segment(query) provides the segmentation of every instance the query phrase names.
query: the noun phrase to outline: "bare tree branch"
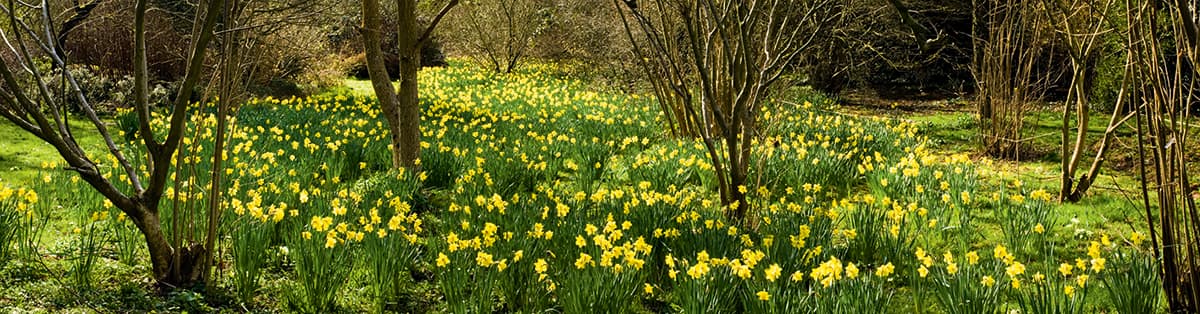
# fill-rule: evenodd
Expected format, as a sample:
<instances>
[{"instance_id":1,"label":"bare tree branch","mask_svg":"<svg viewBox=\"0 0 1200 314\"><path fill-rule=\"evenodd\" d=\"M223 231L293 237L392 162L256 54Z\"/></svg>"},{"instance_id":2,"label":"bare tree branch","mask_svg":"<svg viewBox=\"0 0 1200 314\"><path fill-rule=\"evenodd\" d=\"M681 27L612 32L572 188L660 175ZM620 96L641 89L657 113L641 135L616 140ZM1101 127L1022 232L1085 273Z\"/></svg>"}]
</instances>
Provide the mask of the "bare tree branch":
<instances>
[{"instance_id":1,"label":"bare tree branch","mask_svg":"<svg viewBox=\"0 0 1200 314\"><path fill-rule=\"evenodd\" d=\"M439 12L422 33L417 39L416 43L419 45L422 45L426 43L432 35L433 32L438 25L443 19L453 8L459 4L459 0L450 0Z\"/></svg>"}]
</instances>

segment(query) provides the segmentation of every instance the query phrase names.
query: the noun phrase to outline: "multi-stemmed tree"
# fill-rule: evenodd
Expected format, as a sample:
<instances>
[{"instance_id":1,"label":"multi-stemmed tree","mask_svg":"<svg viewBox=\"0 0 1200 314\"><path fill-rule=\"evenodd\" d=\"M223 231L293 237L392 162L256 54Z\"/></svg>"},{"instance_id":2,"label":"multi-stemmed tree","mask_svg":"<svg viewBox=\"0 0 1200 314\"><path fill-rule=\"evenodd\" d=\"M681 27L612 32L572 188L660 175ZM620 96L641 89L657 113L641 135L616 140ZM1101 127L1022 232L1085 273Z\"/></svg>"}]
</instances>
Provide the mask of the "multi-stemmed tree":
<instances>
[{"instance_id":1,"label":"multi-stemmed tree","mask_svg":"<svg viewBox=\"0 0 1200 314\"><path fill-rule=\"evenodd\" d=\"M674 134L698 137L706 148L716 173L721 201L731 219L742 220L750 208L746 194L753 139L759 136L758 120L762 106L767 103L772 88L800 55L807 50L830 16L826 10L834 4L828 0L656 0L649 1L613 0L619 6L623 6L622 15L628 37L635 45L636 58L641 61Z\"/></svg>"},{"instance_id":2,"label":"multi-stemmed tree","mask_svg":"<svg viewBox=\"0 0 1200 314\"><path fill-rule=\"evenodd\" d=\"M206 55L225 2L221 0L201 1L197 3L194 31L187 61L186 73L168 113L170 117L166 130L156 130L151 123L151 108L148 93L148 75L145 20L149 5L147 0L139 0L135 3L133 74L135 82L134 110L138 119L137 137L141 139L141 148L118 145L107 127L70 71L62 71L65 84L48 83L36 62L45 57L57 68L64 69L70 65L69 60L57 53L59 47L53 29L58 27L47 1L32 4L10 0L3 4L7 32L5 39L17 57L0 63L0 116L52 146L66 162L66 170L72 171L128 216L144 236L150 256L154 278L160 283L174 286L202 280L208 253L200 243L172 244L162 225L160 206L169 183L172 166L185 134L193 91L203 76ZM108 152L116 161L121 172L120 179L106 176L102 165L78 143L75 136L78 126L71 123L67 110L68 97L77 102L90 124L88 128L102 137ZM131 160L145 161L145 170L135 167ZM137 154L138 159L129 158L130 154ZM54 88L63 89L54 94Z\"/></svg>"},{"instance_id":3,"label":"multi-stemmed tree","mask_svg":"<svg viewBox=\"0 0 1200 314\"><path fill-rule=\"evenodd\" d=\"M1063 105L1063 122L1061 128L1062 181L1059 200L1075 202L1081 199L1096 180L1118 127L1131 118L1134 113L1123 115L1125 97L1128 84L1124 85L1113 108L1111 117L1092 162L1086 173L1076 179L1076 174L1086 151L1091 102L1088 74L1096 57L1105 35L1113 31L1115 27L1108 19L1117 3L1112 0L1043 0L1044 9L1061 41L1066 44L1071 76L1071 82L1068 88L1067 100ZM1070 122L1075 115L1075 125L1074 144L1071 143Z\"/></svg>"}]
</instances>

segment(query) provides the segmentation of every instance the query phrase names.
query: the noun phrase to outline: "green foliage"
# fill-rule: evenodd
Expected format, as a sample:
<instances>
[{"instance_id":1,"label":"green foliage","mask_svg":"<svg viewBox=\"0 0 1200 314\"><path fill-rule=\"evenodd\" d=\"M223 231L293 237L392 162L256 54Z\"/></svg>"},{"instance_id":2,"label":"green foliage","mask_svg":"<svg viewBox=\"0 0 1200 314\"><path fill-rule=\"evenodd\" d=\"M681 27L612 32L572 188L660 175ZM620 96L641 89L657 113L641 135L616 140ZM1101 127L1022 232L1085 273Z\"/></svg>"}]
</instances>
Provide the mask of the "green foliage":
<instances>
[{"instance_id":1,"label":"green foliage","mask_svg":"<svg viewBox=\"0 0 1200 314\"><path fill-rule=\"evenodd\" d=\"M105 241L106 234L102 225L107 221L107 212L93 212L92 216L88 218L86 212L81 212L75 228L71 231L74 236L71 251L64 255L70 256L71 267L68 276L73 287L81 293L87 293L92 290L94 281L93 274L96 265L101 257L99 253Z\"/></svg>"},{"instance_id":2,"label":"green foliage","mask_svg":"<svg viewBox=\"0 0 1200 314\"><path fill-rule=\"evenodd\" d=\"M287 229L287 245L293 252L288 255L293 257L295 262L294 272L296 289L290 295L291 304L300 312L311 313L321 313L336 310L336 300L347 280L355 260L353 249L344 242L353 235L344 233L346 228L333 225L331 217L322 217L313 215L314 223L307 226L290 225ZM313 197L311 209L306 214L326 213L332 210L331 201L335 198L327 197ZM322 223L315 222L322 219L327 219ZM339 229L343 230L342 235L338 233Z\"/></svg>"},{"instance_id":3,"label":"green foliage","mask_svg":"<svg viewBox=\"0 0 1200 314\"><path fill-rule=\"evenodd\" d=\"M1057 225L1050 213L1052 209L1048 203L1049 195L1044 194L1030 201L1010 202L1012 197L1024 197L1019 194L1014 194L1007 200L1002 201L997 206L997 216L1001 222L1001 228L1005 237L1005 243L1014 250L1027 251L1038 249L1035 244L1048 227Z\"/></svg>"},{"instance_id":4,"label":"green foliage","mask_svg":"<svg viewBox=\"0 0 1200 314\"><path fill-rule=\"evenodd\" d=\"M17 233L23 228L20 224L22 217L22 212L18 211L18 204L19 200L13 198L11 194L16 193L5 186L0 186L0 264L7 265L10 259L14 257L16 248Z\"/></svg>"},{"instance_id":5,"label":"green foliage","mask_svg":"<svg viewBox=\"0 0 1200 314\"><path fill-rule=\"evenodd\" d=\"M1087 291L1090 289L1084 288L1076 289L1070 281L1065 283L1049 284L1036 284L1027 291L1015 293L1015 299L1022 310L1033 313L1048 313L1055 314L1078 313L1085 313L1083 300L1086 299ZM1073 290L1071 296L1065 293L1066 288Z\"/></svg>"},{"instance_id":6,"label":"green foliage","mask_svg":"<svg viewBox=\"0 0 1200 314\"><path fill-rule=\"evenodd\" d=\"M856 234L855 238L847 244L846 253L847 259L878 265L890 262L899 265L909 265L910 261L906 258L916 247L916 240L914 236L918 231L920 223L917 217L897 217L895 211L887 210L868 205L853 210L849 214L851 230ZM895 218L889 220L889 215Z\"/></svg>"},{"instance_id":7,"label":"green foliage","mask_svg":"<svg viewBox=\"0 0 1200 314\"><path fill-rule=\"evenodd\" d=\"M53 188L52 179L49 173L39 172L43 178L30 186L32 188L19 188L14 191L15 204L18 217L13 239L15 241L17 257L22 259L31 260L38 256L38 250L41 246L42 237L48 225L51 216L49 201L40 199L38 191L45 193Z\"/></svg>"},{"instance_id":8,"label":"green foliage","mask_svg":"<svg viewBox=\"0 0 1200 314\"><path fill-rule=\"evenodd\" d=\"M1113 273L1102 278L1110 300L1114 309L1120 313L1150 313L1159 311L1162 307L1163 296L1161 289L1161 283L1158 273L1158 261L1152 256L1142 251L1136 249L1137 245L1130 249L1118 249L1108 260Z\"/></svg>"},{"instance_id":9,"label":"green foliage","mask_svg":"<svg viewBox=\"0 0 1200 314\"><path fill-rule=\"evenodd\" d=\"M740 291L736 276L729 273L730 269L721 269L713 271L706 276L693 276L692 272L700 273L702 269L709 267L700 265L700 260L693 263L685 262L680 263L681 269L688 269L689 274L679 274L680 277L687 276L674 288L672 301L685 313L699 313L732 312L738 308L737 301L744 299L739 295L745 293Z\"/></svg>"},{"instance_id":10,"label":"green foliage","mask_svg":"<svg viewBox=\"0 0 1200 314\"><path fill-rule=\"evenodd\" d=\"M267 221L263 221L248 217L237 217L230 223L231 227L229 234L231 235L230 248L233 259L233 278L234 288L240 301L244 303L252 303L259 286L259 279L269 253L271 236L274 230L274 224Z\"/></svg>"},{"instance_id":11,"label":"green foliage","mask_svg":"<svg viewBox=\"0 0 1200 314\"><path fill-rule=\"evenodd\" d=\"M1006 284L1003 280L1005 266L1001 257L993 258L986 253L981 257L973 254L980 254L973 252L962 253L956 260L952 254L948 262L942 267L934 267L933 256L928 256L921 267L912 272L910 279L916 281L923 277L929 276L933 278L929 285L924 285L935 297L940 309L948 313L958 314L975 313L1002 313L1001 305L1003 293ZM921 270L928 271L929 275L923 275Z\"/></svg>"},{"instance_id":12,"label":"green foliage","mask_svg":"<svg viewBox=\"0 0 1200 314\"><path fill-rule=\"evenodd\" d=\"M685 141L670 141L645 148L627 160L627 169L624 169L629 182L639 183L648 182L647 188L666 194L671 187L679 188L683 186L692 185L715 189L715 180L709 171L703 169L711 169L706 153L702 147L693 142ZM573 160L564 161L564 168L571 169L582 167Z\"/></svg>"},{"instance_id":13,"label":"green foliage","mask_svg":"<svg viewBox=\"0 0 1200 314\"><path fill-rule=\"evenodd\" d=\"M818 296L816 302L817 306L808 312L820 313L873 313L886 308L890 308L894 294L894 290L887 288L887 279L873 276L863 276L856 279L846 281L827 294ZM797 312L792 308L784 307L768 313L792 313Z\"/></svg>"},{"instance_id":14,"label":"green foliage","mask_svg":"<svg viewBox=\"0 0 1200 314\"><path fill-rule=\"evenodd\" d=\"M421 230L420 224L408 225L416 230L401 229L400 221L405 217L410 221L417 221L411 205L414 196L418 195L421 184L420 179L412 172L401 172L397 174L387 172L358 182L355 188L366 196L364 200L376 200L377 207L387 201L387 205L371 209L366 217L359 218L368 220L375 225L383 222L383 217L392 217L387 223L387 230L381 227L372 234L366 235L359 250L366 267L374 298L381 313L387 303L400 297L406 285L411 283L408 275L418 260L421 250L418 234Z\"/></svg>"}]
</instances>

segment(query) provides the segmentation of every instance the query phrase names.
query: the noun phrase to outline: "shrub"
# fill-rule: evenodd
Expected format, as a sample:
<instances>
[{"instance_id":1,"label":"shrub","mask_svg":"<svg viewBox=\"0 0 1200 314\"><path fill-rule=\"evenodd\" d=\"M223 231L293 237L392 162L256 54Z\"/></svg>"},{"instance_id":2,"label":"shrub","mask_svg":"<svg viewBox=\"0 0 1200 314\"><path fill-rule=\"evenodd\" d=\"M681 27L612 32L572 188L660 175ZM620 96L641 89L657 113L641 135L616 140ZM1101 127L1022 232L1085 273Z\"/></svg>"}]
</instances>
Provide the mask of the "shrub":
<instances>
[{"instance_id":1,"label":"shrub","mask_svg":"<svg viewBox=\"0 0 1200 314\"><path fill-rule=\"evenodd\" d=\"M351 17L338 20L327 35L329 45L343 57L349 75L359 79L364 79L368 78L362 38L358 28L361 24L361 13L354 13ZM396 53L398 36L395 10L386 7L390 4L386 4L382 16L381 44L383 48L385 63L390 76L394 79L399 78L400 59ZM421 49L421 67L444 67L449 65L446 55L443 51L441 37L435 35L430 38ZM429 18L425 16L418 16L418 29L425 29L429 22Z\"/></svg>"},{"instance_id":2,"label":"shrub","mask_svg":"<svg viewBox=\"0 0 1200 314\"><path fill-rule=\"evenodd\" d=\"M102 114L106 113L110 114L115 112L117 108L131 108L134 101L134 82L133 77L97 66L82 65L76 66L72 65L68 67L70 75L78 84L95 110ZM166 105L171 99L171 88L162 84L156 84L149 91L150 106ZM75 93L69 89L65 90L61 89L49 88L54 96L65 100L72 112L82 112L82 108ZM62 82L62 69L48 69L42 73L46 73L45 82Z\"/></svg>"},{"instance_id":3,"label":"shrub","mask_svg":"<svg viewBox=\"0 0 1200 314\"><path fill-rule=\"evenodd\" d=\"M448 30L447 37L453 45L480 64L497 73L510 73L522 66L531 54L535 44L534 39L548 28L552 22L557 7L551 4L551 0L514 1L508 0L469 1L454 11L447 22Z\"/></svg>"},{"instance_id":4,"label":"shrub","mask_svg":"<svg viewBox=\"0 0 1200 314\"><path fill-rule=\"evenodd\" d=\"M132 66L134 39L133 32L134 10L132 1L102 1L85 21L67 35L63 47L72 63L95 66L106 71L128 73L134 71ZM161 10L148 10L146 17L147 58L150 72L156 79L166 81L176 81L182 78L186 71L184 58L187 54L187 39L189 28L177 28L175 11L168 7Z\"/></svg>"}]
</instances>

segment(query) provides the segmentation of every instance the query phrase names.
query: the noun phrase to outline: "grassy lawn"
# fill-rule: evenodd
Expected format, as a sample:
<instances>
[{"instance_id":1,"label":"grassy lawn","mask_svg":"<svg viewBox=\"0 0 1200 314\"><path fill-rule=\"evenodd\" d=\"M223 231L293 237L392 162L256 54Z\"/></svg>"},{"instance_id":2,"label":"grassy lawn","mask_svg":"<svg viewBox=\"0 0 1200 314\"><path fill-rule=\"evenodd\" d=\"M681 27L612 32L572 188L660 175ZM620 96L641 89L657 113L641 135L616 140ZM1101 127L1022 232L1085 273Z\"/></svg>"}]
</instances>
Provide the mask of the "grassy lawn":
<instances>
[{"instance_id":1,"label":"grassy lawn","mask_svg":"<svg viewBox=\"0 0 1200 314\"><path fill-rule=\"evenodd\" d=\"M343 80L343 87L347 89L349 94L368 96L373 96L374 92L373 87L371 81L367 80L351 79ZM398 83L394 83L395 86L398 86Z\"/></svg>"},{"instance_id":2,"label":"grassy lawn","mask_svg":"<svg viewBox=\"0 0 1200 314\"><path fill-rule=\"evenodd\" d=\"M1133 119L1117 128L1110 150L1097 178L1085 198L1077 203L1062 204L1060 209L1055 212L1061 222L1068 223L1073 219L1078 219L1081 226L1114 234L1127 234L1134 225L1139 230L1145 230L1145 214L1141 204L1140 183L1136 171L1136 130ZM989 167L988 186L1000 186L1004 181L1019 180L1032 189L1042 189L1056 193L1061 185L1061 154L1057 149L1061 144L1061 112L1047 109L1032 112L1026 117L1024 133L1028 149L1037 152L1035 159L1016 161L996 160L979 156L979 160L987 160L992 163ZM949 102L943 104L909 110L902 108L847 107L842 110L865 116L901 117L917 124L923 135L928 136L932 148L943 154L966 153L978 156L980 142L978 138L978 119L969 104ZM1089 119L1087 143L1077 176L1084 174L1094 158L1095 151L1108 126L1110 115L1093 110ZM1070 131L1073 138L1076 131L1072 125Z\"/></svg>"},{"instance_id":3,"label":"grassy lawn","mask_svg":"<svg viewBox=\"0 0 1200 314\"><path fill-rule=\"evenodd\" d=\"M57 151L50 145L3 119L0 123L0 143L3 147L0 151L0 184L7 184L15 186L22 186L29 185L36 177L44 162L54 162L61 159ZM89 121L73 117L70 123L74 126L78 142L86 149L95 149L92 151L103 151L103 142Z\"/></svg>"}]
</instances>

